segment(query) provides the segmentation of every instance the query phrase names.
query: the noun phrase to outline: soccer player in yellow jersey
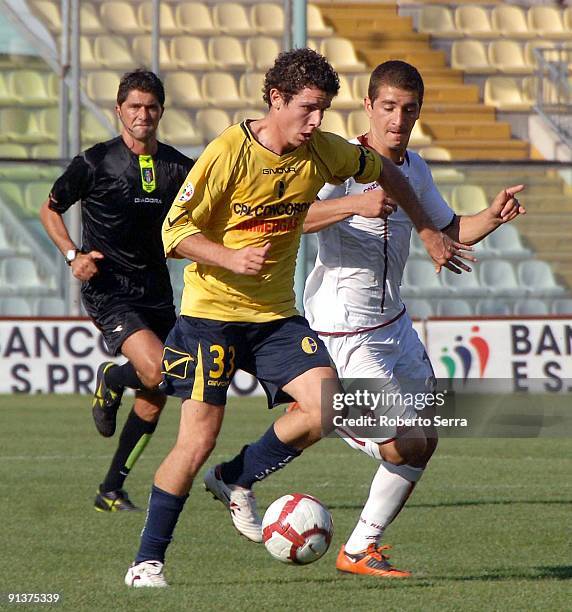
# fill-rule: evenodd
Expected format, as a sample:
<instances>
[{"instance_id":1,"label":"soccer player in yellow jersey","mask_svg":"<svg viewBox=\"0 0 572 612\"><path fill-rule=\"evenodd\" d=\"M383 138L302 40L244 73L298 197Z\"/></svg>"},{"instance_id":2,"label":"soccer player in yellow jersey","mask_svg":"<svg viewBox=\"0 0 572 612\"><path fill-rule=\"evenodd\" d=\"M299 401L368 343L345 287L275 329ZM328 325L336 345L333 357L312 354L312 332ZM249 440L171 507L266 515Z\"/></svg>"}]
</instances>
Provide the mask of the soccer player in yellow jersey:
<instances>
[{"instance_id":1,"label":"soccer player in yellow jersey","mask_svg":"<svg viewBox=\"0 0 572 612\"><path fill-rule=\"evenodd\" d=\"M466 248L438 231L423 211L407 181L393 163L365 147L353 145L338 136L318 130L322 117L340 87L337 75L325 58L308 48L282 53L265 76L264 97L269 109L265 118L232 126L206 148L187 177L162 227L166 256L193 260L186 269L181 314L167 339L163 357L164 391L183 399L178 439L156 473L138 553L124 580L128 586L167 587L163 572L165 554L194 478L214 448L223 418L227 391L237 367L256 375L268 395L269 406L295 398L301 409L283 414L258 442L244 448L238 459L210 471L205 478L206 487L228 507L237 530L253 541L263 540L251 484L283 467L323 436L321 412L332 409L326 391L322 397L323 382L333 393L340 390L324 344L295 309L293 286L295 262L306 212L324 183L339 183L352 176L358 182L378 181L393 200L398 201L417 229L438 270L442 265L458 272L469 269L459 258L472 258L461 251ZM359 200L352 212L369 218L384 216L393 210L392 206L373 200Z\"/></svg>"}]
</instances>

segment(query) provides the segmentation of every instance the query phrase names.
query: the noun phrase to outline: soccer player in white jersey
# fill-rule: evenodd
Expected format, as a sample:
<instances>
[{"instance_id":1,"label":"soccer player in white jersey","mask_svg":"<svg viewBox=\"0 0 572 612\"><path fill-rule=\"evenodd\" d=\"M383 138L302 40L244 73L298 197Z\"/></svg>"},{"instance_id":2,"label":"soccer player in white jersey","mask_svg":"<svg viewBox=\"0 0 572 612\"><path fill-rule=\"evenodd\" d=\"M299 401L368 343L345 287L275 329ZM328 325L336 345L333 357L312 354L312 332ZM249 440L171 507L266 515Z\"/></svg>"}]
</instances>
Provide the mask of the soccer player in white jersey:
<instances>
[{"instance_id":1,"label":"soccer player in white jersey","mask_svg":"<svg viewBox=\"0 0 572 612\"><path fill-rule=\"evenodd\" d=\"M356 206L350 201L377 197L391 204L378 183L360 184L350 178L341 185L325 185L319 194L320 201L311 207L304 225L304 232L318 232L319 248L316 263L307 280L304 298L305 316L324 342L341 378L369 378L383 381L384 389L399 390L405 380L414 378L430 385L433 378L432 367L400 297L400 284L408 255L412 224L400 207L386 219L368 219L349 213ZM474 244L499 227L525 212L516 197L524 185L512 186L500 192L486 210L471 216L458 216L449 207L437 190L427 165L418 154L407 149L412 129L420 114L424 89L422 78L414 67L402 61L387 61L372 72L364 106L370 121L370 131L351 141L373 149L395 162L408 179L426 212L436 226L455 241ZM412 452L401 452L398 438L358 438L345 431L339 432L350 445L381 461L372 483L369 496L354 531L339 553L336 566L340 571L389 577L408 577L410 572L398 570L389 564L380 544L384 531L401 511L437 446L437 432L433 426L423 428L425 439L419 440L420 447ZM431 409L426 407L421 414L428 416Z\"/></svg>"}]
</instances>

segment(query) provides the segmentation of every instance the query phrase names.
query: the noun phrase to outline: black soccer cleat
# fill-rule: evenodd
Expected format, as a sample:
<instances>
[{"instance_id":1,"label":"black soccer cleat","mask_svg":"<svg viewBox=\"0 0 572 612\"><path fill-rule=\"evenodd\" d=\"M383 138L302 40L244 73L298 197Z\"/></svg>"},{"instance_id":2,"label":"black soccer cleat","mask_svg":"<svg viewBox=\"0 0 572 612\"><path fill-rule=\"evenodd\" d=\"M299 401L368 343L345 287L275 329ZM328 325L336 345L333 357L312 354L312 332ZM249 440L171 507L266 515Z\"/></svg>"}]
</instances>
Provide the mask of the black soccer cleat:
<instances>
[{"instance_id":1,"label":"black soccer cleat","mask_svg":"<svg viewBox=\"0 0 572 612\"><path fill-rule=\"evenodd\" d=\"M99 490L95 499L94 506L96 511L103 512L134 511L140 511L140 508L136 507L129 499L127 492L122 489L103 493Z\"/></svg>"},{"instance_id":2,"label":"black soccer cleat","mask_svg":"<svg viewBox=\"0 0 572 612\"><path fill-rule=\"evenodd\" d=\"M92 404L92 412L95 425L99 433L105 437L111 437L115 433L116 425L116 415L121 403L123 388L119 391L115 391L108 387L105 381L105 374L111 367L118 367L114 362L103 362L97 370L95 392Z\"/></svg>"}]
</instances>

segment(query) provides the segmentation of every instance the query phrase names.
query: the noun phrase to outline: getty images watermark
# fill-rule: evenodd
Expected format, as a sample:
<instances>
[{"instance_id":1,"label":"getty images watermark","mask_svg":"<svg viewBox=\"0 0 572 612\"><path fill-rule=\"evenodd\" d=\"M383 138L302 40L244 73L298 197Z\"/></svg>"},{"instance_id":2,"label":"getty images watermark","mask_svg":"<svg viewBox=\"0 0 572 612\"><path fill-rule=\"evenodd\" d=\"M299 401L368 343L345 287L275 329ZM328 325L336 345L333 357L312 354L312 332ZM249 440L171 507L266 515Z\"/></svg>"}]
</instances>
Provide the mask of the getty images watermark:
<instances>
[{"instance_id":1,"label":"getty images watermark","mask_svg":"<svg viewBox=\"0 0 572 612\"><path fill-rule=\"evenodd\" d=\"M325 380L322 386L322 427L324 435L333 435L375 439L389 439L407 432L411 435L427 435L427 429L435 428L441 437L498 437L515 438L572 436L572 403L568 394L551 393L540 379L525 392L520 388L514 387L514 381L505 379L455 381L431 378L423 380L363 379ZM568 389L572 392L572 380Z\"/></svg>"}]
</instances>

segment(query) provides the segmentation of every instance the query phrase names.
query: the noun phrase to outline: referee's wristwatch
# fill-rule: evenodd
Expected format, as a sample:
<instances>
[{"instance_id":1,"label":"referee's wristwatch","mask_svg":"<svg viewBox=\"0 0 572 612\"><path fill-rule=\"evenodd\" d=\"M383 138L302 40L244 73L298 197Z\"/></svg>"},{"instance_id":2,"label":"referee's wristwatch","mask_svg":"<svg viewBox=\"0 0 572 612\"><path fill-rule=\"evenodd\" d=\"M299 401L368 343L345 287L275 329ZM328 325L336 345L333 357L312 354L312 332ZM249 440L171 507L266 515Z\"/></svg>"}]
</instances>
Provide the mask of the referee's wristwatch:
<instances>
[{"instance_id":1,"label":"referee's wristwatch","mask_svg":"<svg viewBox=\"0 0 572 612\"><path fill-rule=\"evenodd\" d=\"M71 249L67 251L66 252L64 256L66 262L68 266L71 266L72 262L76 259L77 255L80 253L80 249Z\"/></svg>"}]
</instances>

